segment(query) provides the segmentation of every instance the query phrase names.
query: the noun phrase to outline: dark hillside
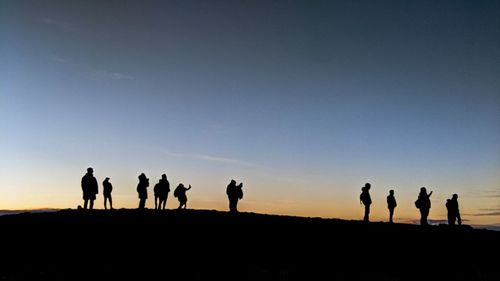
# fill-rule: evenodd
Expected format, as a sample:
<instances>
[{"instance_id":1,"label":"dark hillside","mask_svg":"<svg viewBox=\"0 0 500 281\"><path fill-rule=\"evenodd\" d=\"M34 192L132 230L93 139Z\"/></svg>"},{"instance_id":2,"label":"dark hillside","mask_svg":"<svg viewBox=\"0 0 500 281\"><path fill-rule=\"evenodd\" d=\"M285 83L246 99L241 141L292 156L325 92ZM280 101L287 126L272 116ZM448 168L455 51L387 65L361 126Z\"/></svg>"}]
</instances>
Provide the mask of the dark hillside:
<instances>
[{"instance_id":1,"label":"dark hillside","mask_svg":"<svg viewBox=\"0 0 500 281\"><path fill-rule=\"evenodd\" d=\"M393 280L498 280L500 273L497 256L500 251L500 232L462 227L435 226L423 227L413 225L377 223L365 223L358 221L278 216L243 213L235 215L223 212L197 210L156 212L152 210L143 211L128 210L84 212L69 210L52 213L22 214L0 217L0 223L2 244L0 270L0 280L73 280L78 279L95 280L105 278L111 280Z\"/></svg>"}]
</instances>

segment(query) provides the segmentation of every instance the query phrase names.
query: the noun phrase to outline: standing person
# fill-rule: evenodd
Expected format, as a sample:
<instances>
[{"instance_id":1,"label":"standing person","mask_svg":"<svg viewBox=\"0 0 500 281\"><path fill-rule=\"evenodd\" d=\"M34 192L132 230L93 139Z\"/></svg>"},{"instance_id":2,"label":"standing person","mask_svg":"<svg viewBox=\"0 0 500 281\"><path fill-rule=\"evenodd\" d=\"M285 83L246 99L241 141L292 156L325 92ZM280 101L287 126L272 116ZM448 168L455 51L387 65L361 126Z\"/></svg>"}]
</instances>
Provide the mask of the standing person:
<instances>
[{"instance_id":1,"label":"standing person","mask_svg":"<svg viewBox=\"0 0 500 281\"><path fill-rule=\"evenodd\" d=\"M109 181L110 177L106 177L102 184L103 184L104 205L104 206L107 211L107 202L109 199L110 209L113 209L112 203L112 199L111 194L113 188L112 185Z\"/></svg>"},{"instance_id":2,"label":"standing person","mask_svg":"<svg viewBox=\"0 0 500 281\"><path fill-rule=\"evenodd\" d=\"M83 193L84 205L84 209L86 209L89 204L89 209L93 209L94 201L96 198L96 194L98 194L98 184L96 179L93 175L93 168L89 167L86 174L82 177L81 184L82 189ZM90 200L90 204L87 203L89 203Z\"/></svg>"},{"instance_id":3,"label":"standing person","mask_svg":"<svg viewBox=\"0 0 500 281\"><path fill-rule=\"evenodd\" d=\"M362 192L360 195L360 200L364 206L365 207L364 218L363 220L366 222L369 222L369 220L370 206L372 202L371 197L369 193L370 187L371 189L371 185L370 183L366 183L364 187L362 187Z\"/></svg>"},{"instance_id":4,"label":"standing person","mask_svg":"<svg viewBox=\"0 0 500 281\"><path fill-rule=\"evenodd\" d=\"M451 225L455 225L456 220L460 226L462 222L459 210L458 199L458 195L454 193L451 199L447 199L446 208L447 206L448 216L448 224Z\"/></svg>"},{"instance_id":5,"label":"standing person","mask_svg":"<svg viewBox=\"0 0 500 281\"><path fill-rule=\"evenodd\" d=\"M417 200L415 203L416 207L420 210L421 217L420 224L423 225L428 225L428 223L427 219L430 211L431 205L430 196L431 196L433 192L431 191L428 195L425 187L421 187L419 195Z\"/></svg>"},{"instance_id":6,"label":"standing person","mask_svg":"<svg viewBox=\"0 0 500 281\"><path fill-rule=\"evenodd\" d=\"M168 180L166 174L162 174L162 177L159 182L160 188L159 200L159 204L158 209L160 209L165 210L169 192L170 192L170 185Z\"/></svg>"},{"instance_id":7,"label":"standing person","mask_svg":"<svg viewBox=\"0 0 500 281\"><path fill-rule=\"evenodd\" d=\"M226 193L228 197L229 201L229 208L230 212L234 213L238 212L237 208L237 204L239 200L243 198L243 193L242 188L243 184L242 182L238 185L236 185L236 181L235 180L231 180L230 184L227 186Z\"/></svg>"},{"instance_id":8,"label":"standing person","mask_svg":"<svg viewBox=\"0 0 500 281\"><path fill-rule=\"evenodd\" d=\"M145 208L146 199L148 198L147 191L147 187L149 187L149 180L144 173L141 173L138 178L139 180L137 187L138 196L140 200L139 205L139 209L141 209L141 210Z\"/></svg>"},{"instance_id":9,"label":"standing person","mask_svg":"<svg viewBox=\"0 0 500 281\"><path fill-rule=\"evenodd\" d=\"M159 181L155 186L154 188L155 200L155 209L160 210L162 209L165 210L166 203L168 196L169 191L170 193L170 185L167 179L166 174L163 174L161 179Z\"/></svg>"},{"instance_id":10,"label":"standing person","mask_svg":"<svg viewBox=\"0 0 500 281\"><path fill-rule=\"evenodd\" d=\"M183 184L181 182L177 187L174 192L174 197L177 197L180 204L178 208L178 209L182 209L182 208L186 209L187 207L187 200L186 191L190 190L191 189L191 185L190 184L188 188L185 188Z\"/></svg>"},{"instance_id":11,"label":"standing person","mask_svg":"<svg viewBox=\"0 0 500 281\"><path fill-rule=\"evenodd\" d=\"M395 200L394 194L394 190L391 189L388 196L387 197L387 203L389 211L389 222L392 223L393 223L393 218L394 210L397 205L396 198Z\"/></svg>"},{"instance_id":12,"label":"standing person","mask_svg":"<svg viewBox=\"0 0 500 281\"><path fill-rule=\"evenodd\" d=\"M160 196L160 192L161 186L160 188L160 183L158 182L159 183L155 184L153 191L154 192L154 196L155 210L156 210L160 209L158 207L158 203Z\"/></svg>"}]
</instances>

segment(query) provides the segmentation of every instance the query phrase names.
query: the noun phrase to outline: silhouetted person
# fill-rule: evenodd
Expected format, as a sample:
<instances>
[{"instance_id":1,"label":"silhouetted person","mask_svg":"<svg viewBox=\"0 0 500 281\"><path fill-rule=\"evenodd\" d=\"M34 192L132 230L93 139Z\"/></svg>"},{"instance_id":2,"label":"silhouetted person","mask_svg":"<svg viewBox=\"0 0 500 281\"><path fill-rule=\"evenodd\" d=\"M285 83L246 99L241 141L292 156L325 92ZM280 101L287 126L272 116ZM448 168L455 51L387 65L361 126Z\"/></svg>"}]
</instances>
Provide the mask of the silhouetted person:
<instances>
[{"instance_id":1,"label":"silhouetted person","mask_svg":"<svg viewBox=\"0 0 500 281\"><path fill-rule=\"evenodd\" d=\"M448 224L451 225L455 225L456 220L460 226L462 222L461 217L459 212L458 199L458 195L454 193L451 199L447 199L446 208L447 206L448 216Z\"/></svg>"},{"instance_id":2,"label":"silhouetted person","mask_svg":"<svg viewBox=\"0 0 500 281\"><path fill-rule=\"evenodd\" d=\"M393 223L393 218L394 210L397 205L396 198L395 200L394 194L394 190L390 190L389 194L387 197L387 203L389 211L389 222L392 223Z\"/></svg>"},{"instance_id":3,"label":"silhouetted person","mask_svg":"<svg viewBox=\"0 0 500 281\"><path fill-rule=\"evenodd\" d=\"M232 180L231 180L230 184L228 184L226 191L229 201L229 208L230 212L234 213L238 212L237 208L237 204L239 200L243 198L243 193L242 189L243 183L241 183L238 185L236 185L236 181Z\"/></svg>"},{"instance_id":4,"label":"silhouetted person","mask_svg":"<svg viewBox=\"0 0 500 281\"><path fill-rule=\"evenodd\" d=\"M425 187L422 187L420 190L417 201L415 203L416 207L420 210L421 217L420 224L423 225L428 225L428 221L427 220L431 206L430 196L432 195L432 190L428 195Z\"/></svg>"},{"instance_id":5,"label":"silhouetted person","mask_svg":"<svg viewBox=\"0 0 500 281\"><path fill-rule=\"evenodd\" d=\"M165 174L163 174L161 179L159 181L155 186L154 188L155 198L155 209L161 209L165 210L166 203L168 196L169 191L170 193L170 185Z\"/></svg>"},{"instance_id":6,"label":"silhouetted person","mask_svg":"<svg viewBox=\"0 0 500 281\"><path fill-rule=\"evenodd\" d=\"M178 208L178 209L182 209L182 208L186 209L187 207L187 200L186 191L191 189L191 185L190 184L188 188L185 188L183 184L181 182L177 187L174 192L174 197L177 197L180 204Z\"/></svg>"},{"instance_id":7,"label":"silhouetted person","mask_svg":"<svg viewBox=\"0 0 500 281\"><path fill-rule=\"evenodd\" d=\"M97 193L98 195L98 184L96 179L93 175L93 169L89 167L86 174L82 177L81 184L82 189L83 193L84 205L84 209L86 209L89 204L89 209L93 209L94 201L96 198ZM90 204L87 203L89 203L90 200Z\"/></svg>"},{"instance_id":8,"label":"silhouetted person","mask_svg":"<svg viewBox=\"0 0 500 281\"><path fill-rule=\"evenodd\" d=\"M140 200L139 205L139 209L144 209L145 207L146 200L148 197L147 192L147 188L149 185L149 180L144 173L141 173L138 178L139 180L137 187L138 196Z\"/></svg>"},{"instance_id":9,"label":"silhouetted person","mask_svg":"<svg viewBox=\"0 0 500 281\"><path fill-rule=\"evenodd\" d=\"M110 177L106 177L102 184L103 184L104 205L104 206L107 211L107 202L109 199L110 209L113 209L112 203L112 199L111 194L113 188L112 185L109 181Z\"/></svg>"},{"instance_id":10,"label":"silhouetted person","mask_svg":"<svg viewBox=\"0 0 500 281\"><path fill-rule=\"evenodd\" d=\"M363 221L368 222L369 220L370 206L372 202L371 199L371 195L370 197L369 191L371 187L371 185L370 183L366 183L364 187L362 187L362 192L360 195L360 200L364 206L365 208L364 217Z\"/></svg>"},{"instance_id":11,"label":"silhouetted person","mask_svg":"<svg viewBox=\"0 0 500 281\"><path fill-rule=\"evenodd\" d=\"M154 196L155 200L154 199L155 205L155 210L158 210L158 203L160 196L160 192L161 186L160 188L160 183L158 182L159 183L155 184L153 191L154 192Z\"/></svg>"}]
</instances>

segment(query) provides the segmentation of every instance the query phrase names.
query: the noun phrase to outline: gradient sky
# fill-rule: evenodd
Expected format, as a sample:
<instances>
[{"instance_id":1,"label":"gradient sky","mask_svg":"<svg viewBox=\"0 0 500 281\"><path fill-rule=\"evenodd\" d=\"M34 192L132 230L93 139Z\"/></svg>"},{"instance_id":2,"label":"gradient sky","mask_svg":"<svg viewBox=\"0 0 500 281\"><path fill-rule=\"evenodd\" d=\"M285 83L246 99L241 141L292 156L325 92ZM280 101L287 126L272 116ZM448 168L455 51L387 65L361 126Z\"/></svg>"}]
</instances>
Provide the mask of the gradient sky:
<instances>
[{"instance_id":1,"label":"gradient sky","mask_svg":"<svg viewBox=\"0 0 500 281\"><path fill-rule=\"evenodd\" d=\"M387 218L385 198L390 188L395 189L397 201L396 221L404 222L417 219L418 211L413 204L422 185L433 191L430 219L446 220L445 199L458 192L462 215L471 224L500 224L500 1L78 1L10 1L0 0L0 209L50 208L73 208L82 203L80 181L87 167L93 167L99 183L107 176L111 178L115 207L136 207L138 203L136 189L138 175L143 171L151 180L150 192L162 173L166 173L173 187L179 183L192 184L187 207L227 210L225 187L232 178L244 182L245 197L240 203L240 210L267 213L361 219L363 212L359 202L360 187L366 182L372 183L372 216L375 221ZM172 195L166 205L171 209L178 204ZM101 193L96 204L102 206Z\"/></svg>"}]
</instances>

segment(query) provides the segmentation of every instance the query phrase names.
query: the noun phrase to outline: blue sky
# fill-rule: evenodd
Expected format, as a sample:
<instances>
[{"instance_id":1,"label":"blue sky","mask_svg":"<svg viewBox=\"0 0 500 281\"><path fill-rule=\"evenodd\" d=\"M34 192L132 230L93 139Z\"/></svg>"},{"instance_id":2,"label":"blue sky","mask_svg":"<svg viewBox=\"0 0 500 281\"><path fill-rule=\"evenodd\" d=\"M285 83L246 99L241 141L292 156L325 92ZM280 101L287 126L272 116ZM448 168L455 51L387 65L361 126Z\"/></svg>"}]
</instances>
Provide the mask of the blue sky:
<instances>
[{"instance_id":1,"label":"blue sky","mask_svg":"<svg viewBox=\"0 0 500 281\"><path fill-rule=\"evenodd\" d=\"M231 178L246 182L247 196L242 202L242 208L249 211L351 218L361 217L362 211L357 201L360 188L365 182L372 182L372 196L380 201L373 214L381 219L387 217L384 202L388 189L394 188L401 203L401 218L413 219L418 214L412 205L420 186L428 186L435 191L436 220L444 214L444 200L459 192L463 208L474 222L499 223L499 216L474 216L500 209L500 57L500 4L495 1L145 1L138 2L120 1L1 1L0 8L0 128L0 195L2 208L73 207L80 202L79 180L88 166L93 166L100 183L106 175L112 178L118 203L129 208L136 205L135 187L138 173L145 172L154 183L165 172L173 183L193 183L191 207L225 209L224 189Z\"/></svg>"}]
</instances>

